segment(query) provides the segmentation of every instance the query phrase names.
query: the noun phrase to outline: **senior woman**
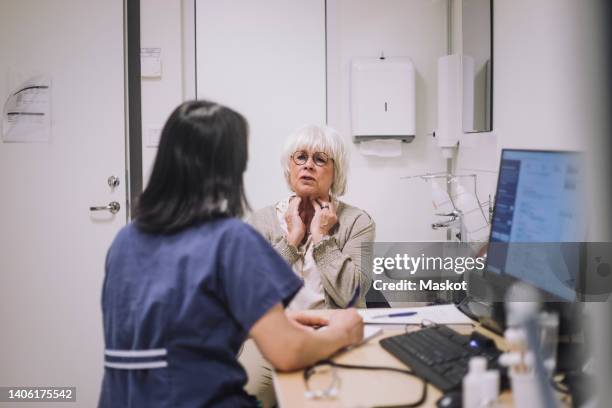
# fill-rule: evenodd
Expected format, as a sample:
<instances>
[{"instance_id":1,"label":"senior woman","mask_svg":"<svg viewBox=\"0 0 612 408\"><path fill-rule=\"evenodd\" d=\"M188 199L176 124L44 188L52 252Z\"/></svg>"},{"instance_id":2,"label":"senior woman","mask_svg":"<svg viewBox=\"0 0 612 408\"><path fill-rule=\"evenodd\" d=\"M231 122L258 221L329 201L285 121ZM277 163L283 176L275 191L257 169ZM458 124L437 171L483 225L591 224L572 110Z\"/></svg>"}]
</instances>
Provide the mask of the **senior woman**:
<instances>
[{"instance_id":1,"label":"senior woman","mask_svg":"<svg viewBox=\"0 0 612 408\"><path fill-rule=\"evenodd\" d=\"M291 266L293 270L305 283L290 305L289 309L345 308L359 287L360 295L355 306L365 308L365 293L369 289L370 279L362 272L361 257L361 244L373 241L375 237L375 224L371 217L364 211L336 199L346 191L347 157L345 145L338 132L329 127L311 125L298 128L288 139L281 159L285 178L292 192L286 199L253 213L249 221L272 245Z\"/></svg>"}]
</instances>

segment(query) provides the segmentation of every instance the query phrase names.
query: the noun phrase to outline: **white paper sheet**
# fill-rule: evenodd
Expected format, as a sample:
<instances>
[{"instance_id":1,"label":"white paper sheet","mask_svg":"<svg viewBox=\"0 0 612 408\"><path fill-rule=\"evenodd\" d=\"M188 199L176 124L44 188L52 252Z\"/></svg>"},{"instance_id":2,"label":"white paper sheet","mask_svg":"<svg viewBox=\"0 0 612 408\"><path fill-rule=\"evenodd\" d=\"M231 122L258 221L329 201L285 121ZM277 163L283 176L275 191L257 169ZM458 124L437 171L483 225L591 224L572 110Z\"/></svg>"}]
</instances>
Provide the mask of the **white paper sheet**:
<instances>
[{"instance_id":1,"label":"white paper sheet","mask_svg":"<svg viewBox=\"0 0 612 408\"><path fill-rule=\"evenodd\" d=\"M420 324L424 319L439 324L471 324L475 322L457 309L455 305L450 304L448 305L438 305L422 307L408 308L361 309L358 311L363 318L365 324L386 325ZM416 314L411 316L387 318L389 317L377 318L373 317L378 316L405 312L416 312Z\"/></svg>"},{"instance_id":2,"label":"white paper sheet","mask_svg":"<svg viewBox=\"0 0 612 408\"><path fill-rule=\"evenodd\" d=\"M161 78L162 74L161 61L161 48L149 47L151 48L141 48L141 77L146 78Z\"/></svg>"},{"instance_id":3,"label":"white paper sheet","mask_svg":"<svg viewBox=\"0 0 612 408\"><path fill-rule=\"evenodd\" d=\"M367 342L374 337L375 337L381 333L382 333L382 329L379 327L368 325L369 326L364 326L364 332L362 341L360 344L366 343Z\"/></svg>"},{"instance_id":4,"label":"white paper sheet","mask_svg":"<svg viewBox=\"0 0 612 408\"><path fill-rule=\"evenodd\" d=\"M145 133L146 147L158 147L161 135L162 126L156 125L146 126Z\"/></svg>"},{"instance_id":5,"label":"white paper sheet","mask_svg":"<svg viewBox=\"0 0 612 408\"><path fill-rule=\"evenodd\" d=\"M49 141L51 132L51 81L49 77L43 76L34 76L21 84L9 94L4 105L2 123L2 140L5 142L45 142Z\"/></svg>"}]
</instances>

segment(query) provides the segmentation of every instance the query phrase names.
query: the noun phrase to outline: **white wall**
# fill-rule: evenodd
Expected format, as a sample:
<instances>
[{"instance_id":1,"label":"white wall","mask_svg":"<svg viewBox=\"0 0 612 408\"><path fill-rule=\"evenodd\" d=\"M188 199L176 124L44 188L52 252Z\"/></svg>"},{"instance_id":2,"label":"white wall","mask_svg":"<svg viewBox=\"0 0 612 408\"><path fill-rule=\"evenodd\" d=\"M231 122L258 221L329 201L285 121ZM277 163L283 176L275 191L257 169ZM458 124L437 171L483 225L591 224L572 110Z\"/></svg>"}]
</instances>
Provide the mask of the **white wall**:
<instances>
[{"instance_id":1,"label":"white wall","mask_svg":"<svg viewBox=\"0 0 612 408\"><path fill-rule=\"evenodd\" d=\"M446 54L446 2L423 0L328 0L328 117L329 125L338 129L346 138L351 155L346 201L368 211L377 223L377 241L422 241L444 239L445 231L434 231L429 227L434 220L429 185L419 179L403 180L399 177L445 170L445 163L431 136L426 135L436 127L437 63L438 57ZM383 50L386 56L409 56L415 65L417 101L416 112L416 137L413 143L402 145L403 153L401 157L388 159L367 157L360 154L357 145L351 141L350 130L349 72L351 58L364 56L377 57Z\"/></svg>"},{"instance_id":2,"label":"white wall","mask_svg":"<svg viewBox=\"0 0 612 408\"><path fill-rule=\"evenodd\" d=\"M597 84L593 82L593 70L599 67L587 45L592 43L589 39L593 34L594 15L589 15L591 7L588 2L578 2L574 0L517 0L511 1L495 1L495 34L494 39L495 47L494 124L504 147L567 149L580 149L585 147L591 133L595 130L592 109L597 109Z\"/></svg>"}]
</instances>

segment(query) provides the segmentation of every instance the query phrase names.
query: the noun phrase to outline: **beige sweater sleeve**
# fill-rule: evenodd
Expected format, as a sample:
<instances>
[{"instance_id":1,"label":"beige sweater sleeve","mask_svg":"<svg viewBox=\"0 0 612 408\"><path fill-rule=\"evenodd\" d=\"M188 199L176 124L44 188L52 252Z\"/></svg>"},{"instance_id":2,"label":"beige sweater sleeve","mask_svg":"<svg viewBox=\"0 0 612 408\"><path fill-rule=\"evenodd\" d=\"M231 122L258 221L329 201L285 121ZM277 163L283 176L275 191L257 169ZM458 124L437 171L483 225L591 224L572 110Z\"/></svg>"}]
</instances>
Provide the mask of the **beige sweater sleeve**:
<instances>
[{"instance_id":1,"label":"beige sweater sleeve","mask_svg":"<svg viewBox=\"0 0 612 408\"><path fill-rule=\"evenodd\" d=\"M284 236L278 234L274 227L277 222L274 210L272 207L267 207L250 215L245 221L253 227L264 236L264 237L287 262L289 265L293 265L299 258L298 250L293 246L289 244Z\"/></svg>"},{"instance_id":2,"label":"beige sweater sleeve","mask_svg":"<svg viewBox=\"0 0 612 408\"><path fill-rule=\"evenodd\" d=\"M349 237L341 250L334 236L324 240L315 246L313 253L314 260L319 268L325 293L331 299L330 306L345 308L353 295L357 287L360 287L360 298L356 306L365 308L365 295L371 284L371 279L361 268L362 255L362 244L375 241L375 223L367 213L362 212L355 220L350 230Z\"/></svg>"}]
</instances>

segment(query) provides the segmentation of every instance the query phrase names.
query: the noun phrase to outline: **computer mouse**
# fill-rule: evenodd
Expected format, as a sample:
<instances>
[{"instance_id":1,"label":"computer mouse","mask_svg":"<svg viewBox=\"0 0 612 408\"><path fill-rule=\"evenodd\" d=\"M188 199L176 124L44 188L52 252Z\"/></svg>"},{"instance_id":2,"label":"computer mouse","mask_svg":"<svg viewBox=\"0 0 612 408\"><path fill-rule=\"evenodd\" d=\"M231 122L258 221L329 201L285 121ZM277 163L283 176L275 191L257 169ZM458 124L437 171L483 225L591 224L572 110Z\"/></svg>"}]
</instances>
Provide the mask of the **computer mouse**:
<instances>
[{"instance_id":1,"label":"computer mouse","mask_svg":"<svg viewBox=\"0 0 612 408\"><path fill-rule=\"evenodd\" d=\"M462 408L462 393L459 389L454 391L450 391L445 394L440 398L436 401L436 407L441 408Z\"/></svg>"}]
</instances>

